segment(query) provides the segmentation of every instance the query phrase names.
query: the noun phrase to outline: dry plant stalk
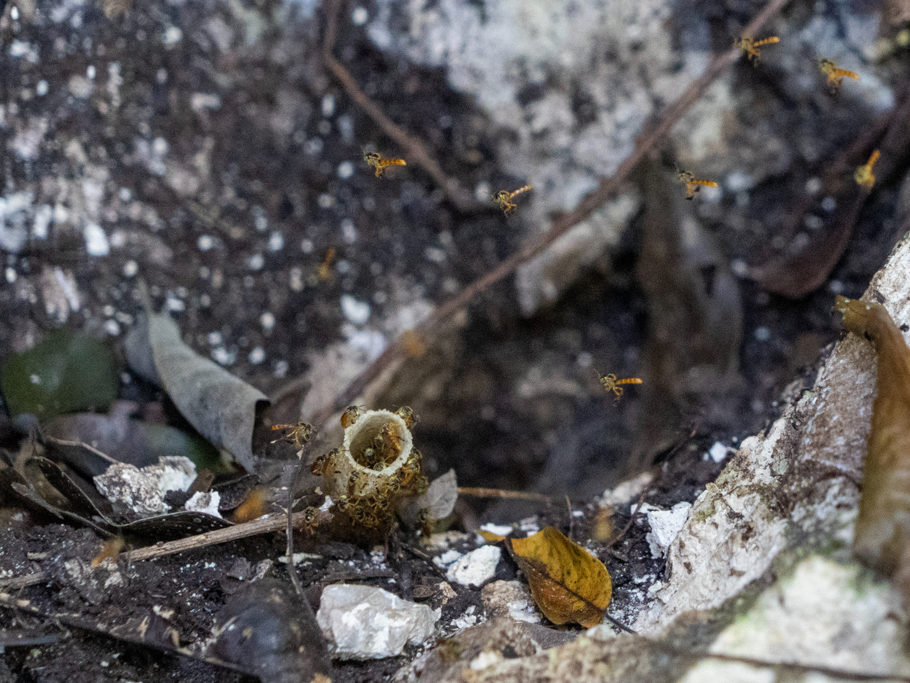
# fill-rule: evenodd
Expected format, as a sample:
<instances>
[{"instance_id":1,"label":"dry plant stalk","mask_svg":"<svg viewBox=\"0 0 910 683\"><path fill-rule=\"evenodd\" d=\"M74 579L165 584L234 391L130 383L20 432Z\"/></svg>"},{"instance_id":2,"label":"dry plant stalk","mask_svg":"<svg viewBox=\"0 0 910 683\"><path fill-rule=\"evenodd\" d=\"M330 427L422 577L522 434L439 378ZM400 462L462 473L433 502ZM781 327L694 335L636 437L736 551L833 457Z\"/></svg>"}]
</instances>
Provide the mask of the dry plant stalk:
<instances>
[{"instance_id":1,"label":"dry plant stalk","mask_svg":"<svg viewBox=\"0 0 910 683\"><path fill-rule=\"evenodd\" d=\"M893 576L901 587L906 601L910 596L910 352L899 329L885 308L878 303L853 300L838 296L834 307L843 314L843 325L848 330L871 340L877 349L877 394L874 402L871 431L869 435L862 494L855 532L854 551L859 558L888 576Z\"/></svg>"}]
</instances>

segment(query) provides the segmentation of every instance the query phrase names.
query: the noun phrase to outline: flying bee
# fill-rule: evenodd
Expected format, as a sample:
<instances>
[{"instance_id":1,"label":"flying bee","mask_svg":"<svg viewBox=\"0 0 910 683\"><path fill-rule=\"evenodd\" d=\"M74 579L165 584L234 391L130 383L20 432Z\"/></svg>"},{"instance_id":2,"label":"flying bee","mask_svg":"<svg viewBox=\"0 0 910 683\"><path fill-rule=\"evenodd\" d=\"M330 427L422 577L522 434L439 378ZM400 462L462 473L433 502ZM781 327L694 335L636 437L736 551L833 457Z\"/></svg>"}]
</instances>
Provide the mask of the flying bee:
<instances>
[{"instance_id":1,"label":"flying bee","mask_svg":"<svg viewBox=\"0 0 910 683\"><path fill-rule=\"evenodd\" d=\"M760 52L759 48L765 45L780 43L780 39L776 36L770 36L756 41L750 37L742 36L734 40L734 45L740 49L743 55L747 55L749 60L755 65L760 59Z\"/></svg>"},{"instance_id":2,"label":"flying bee","mask_svg":"<svg viewBox=\"0 0 910 683\"><path fill-rule=\"evenodd\" d=\"M346 429L355 423L359 419L363 412L363 408L359 406L352 406L347 407L341 417L341 424L342 428Z\"/></svg>"},{"instance_id":3,"label":"flying bee","mask_svg":"<svg viewBox=\"0 0 910 683\"><path fill-rule=\"evenodd\" d=\"M336 253L336 249L333 247L329 247L326 252L324 259L319 265L317 271L317 277L320 282L326 282L332 278L332 267Z\"/></svg>"},{"instance_id":4,"label":"flying bee","mask_svg":"<svg viewBox=\"0 0 910 683\"><path fill-rule=\"evenodd\" d=\"M839 91L844 77L849 77L859 82L860 76L854 72L838 68L833 60L827 59L822 59L818 61L821 72L825 74L827 78L826 82L831 94L835 94Z\"/></svg>"},{"instance_id":5,"label":"flying bee","mask_svg":"<svg viewBox=\"0 0 910 683\"><path fill-rule=\"evenodd\" d=\"M363 158L369 167L374 168L376 177L381 177L388 166L407 166L406 160L399 158L383 158L379 152L364 152Z\"/></svg>"},{"instance_id":6,"label":"flying bee","mask_svg":"<svg viewBox=\"0 0 910 683\"><path fill-rule=\"evenodd\" d=\"M717 188L718 184L714 181L696 178L693 172L677 169L676 174L676 178L678 182L686 185L686 199L691 201L699 190L701 186Z\"/></svg>"},{"instance_id":7,"label":"flying bee","mask_svg":"<svg viewBox=\"0 0 910 683\"><path fill-rule=\"evenodd\" d=\"M643 383L640 378L633 378L617 379L616 375L612 373L601 375L598 373L600 382L606 391L611 392L615 395L614 403L618 404L623 394L623 390L622 385L639 384Z\"/></svg>"},{"instance_id":8,"label":"flying bee","mask_svg":"<svg viewBox=\"0 0 910 683\"><path fill-rule=\"evenodd\" d=\"M530 185L526 185L512 192L505 190L501 190L491 196L492 199L507 216L512 214L518 207L512 200L517 196L534 188Z\"/></svg>"},{"instance_id":9,"label":"flying bee","mask_svg":"<svg viewBox=\"0 0 910 683\"><path fill-rule=\"evenodd\" d=\"M277 439L274 440L270 443L274 443L284 440L292 443L299 449L307 442L314 433L315 429L312 425L303 422L299 422L295 424L276 424L271 426L271 431L284 430L287 432Z\"/></svg>"},{"instance_id":10,"label":"flying bee","mask_svg":"<svg viewBox=\"0 0 910 683\"><path fill-rule=\"evenodd\" d=\"M876 179L874 173L874 167L880 156L880 152L877 148L871 154L867 162L863 165L857 167L854 173L854 178L857 184L867 189L871 189L874 185Z\"/></svg>"}]
</instances>

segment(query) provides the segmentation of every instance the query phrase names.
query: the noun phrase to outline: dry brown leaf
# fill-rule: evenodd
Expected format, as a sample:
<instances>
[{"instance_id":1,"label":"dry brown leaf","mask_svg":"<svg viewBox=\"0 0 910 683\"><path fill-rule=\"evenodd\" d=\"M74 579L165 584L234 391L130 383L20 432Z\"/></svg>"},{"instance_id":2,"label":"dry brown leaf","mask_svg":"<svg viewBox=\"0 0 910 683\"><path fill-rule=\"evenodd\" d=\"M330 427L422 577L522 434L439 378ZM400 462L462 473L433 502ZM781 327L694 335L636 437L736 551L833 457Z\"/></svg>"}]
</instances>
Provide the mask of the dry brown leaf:
<instances>
[{"instance_id":1,"label":"dry brown leaf","mask_svg":"<svg viewBox=\"0 0 910 683\"><path fill-rule=\"evenodd\" d=\"M482 529L480 529L476 532L489 543L496 543L501 542L507 537Z\"/></svg>"},{"instance_id":2,"label":"dry brown leaf","mask_svg":"<svg viewBox=\"0 0 910 683\"><path fill-rule=\"evenodd\" d=\"M853 300L838 296L834 307L843 314L843 325L849 331L870 339L877 349L877 394L875 398L865 466L862 496L855 532L854 551L864 561L889 576L897 574L902 585L910 575L910 447L910 352L899 329L885 308L878 303Z\"/></svg>"},{"instance_id":3,"label":"dry brown leaf","mask_svg":"<svg viewBox=\"0 0 910 683\"><path fill-rule=\"evenodd\" d=\"M603 563L553 527L548 526L536 534L523 539L504 539L505 544L513 558L527 577L532 595L538 607L551 622L558 625L572 622L591 627L601 623L610 600L612 591L610 575Z\"/></svg>"}]
</instances>

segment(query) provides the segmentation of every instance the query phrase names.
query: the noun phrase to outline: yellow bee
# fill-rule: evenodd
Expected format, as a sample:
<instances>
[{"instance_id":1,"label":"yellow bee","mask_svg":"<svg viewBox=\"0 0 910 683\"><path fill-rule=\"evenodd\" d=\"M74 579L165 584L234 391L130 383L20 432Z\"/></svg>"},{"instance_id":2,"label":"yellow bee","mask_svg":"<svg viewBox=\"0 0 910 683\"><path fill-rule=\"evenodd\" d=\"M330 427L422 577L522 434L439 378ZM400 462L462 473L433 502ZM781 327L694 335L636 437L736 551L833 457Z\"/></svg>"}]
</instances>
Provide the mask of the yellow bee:
<instances>
[{"instance_id":1,"label":"yellow bee","mask_svg":"<svg viewBox=\"0 0 910 683\"><path fill-rule=\"evenodd\" d=\"M676 174L677 181L686 185L686 199L691 201L699 190L701 186L717 188L718 184L714 181L696 178L693 172L677 169Z\"/></svg>"},{"instance_id":2,"label":"yellow bee","mask_svg":"<svg viewBox=\"0 0 910 683\"><path fill-rule=\"evenodd\" d=\"M336 249L333 247L329 247L326 252L324 259L318 266L317 275L319 281L325 282L331 279L332 273L331 269L336 255Z\"/></svg>"},{"instance_id":3,"label":"yellow bee","mask_svg":"<svg viewBox=\"0 0 910 683\"><path fill-rule=\"evenodd\" d=\"M742 36L734 40L734 45L740 49L743 55L747 55L749 60L755 65L760 59L760 52L759 48L765 45L780 43L780 39L776 36L771 36L757 41L750 37Z\"/></svg>"},{"instance_id":4,"label":"yellow bee","mask_svg":"<svg viewBox=\"0 0 910 683\"><path fill-rule=\"evenodd\" d=\"M413 428L414 425L417 421L417 417L414 412L413 409L408 406L401 406L395 413L404 420L406 426L409 430Z\"/></svg>"},{"instance_id":5,"label":"yellow bee","mask_svg":"<svg viewBox=\"0 0 910 683\"><path fill-rule=\"evenodd\" d=\"M821 59L818 63L821 70L827 77L826 82L832 94L836 94L840 88L844 77L848 77L858 81L860 80L860 76L854 72L838 68L833 60L827 59Z\"/></svg>"},{"instance_id":6,"label":"yellow bee","mask_svg":"<svg viewBox=\"0 0 910 683\"><path fill-rule=\"evenodd\" d=\"M606 391L613 392L615 396L614 403L618 403L623 395L623 390L622 385L639 384L643 383L640 378L633 378L617 379L616 374L610 373L602 376L598 372L600 382Z\"/></svg>"},{"instance_id":7,"label":"yellow bee","mask_svg":"<svg viewBox=\"0 0 910 683\"><path fill-rule=\"evenodd\" d=\"M382 157L380 153L376 152L364 152L363 158L369 167L374 168L376 177L381 177L388 166L407 166L406 160L399 158L395 158L387 159Z\"/></svg>"},{"instance_id":8,"label":"yellow bee","mask_svg":"<svg viewBox=\"0 0 910 683\"><path fill-rule=\"evenodd\" d=\"M301 448L303 444L307 442L316 429L311 425L303 422L299 422L295 424L276 424L271 427L271 431L284 430L287 432L279 438L272 441L271 444L281 440L286 440L294 444L297 448Z\"/></svg>"},{"instance_id":9,"label":"yellow bee","mask_svg":"<svg viewBox=\"0 0 910 683\"><path fill-rule=\"evenodd\" d=\"M498 204L499 208L503 211L505 215L509 215L517 209L517 205L512 200L517 196L532 189L532 185L526 185L512 192L505 190L501 190L491 196L492 200Z\"/></svg>"},{"instance_id":10,"label":"yellow bee","mask_svg":"<svg viewBox=\"0 0 910 683\"><path fill-rule=\"evenodd\" d=\"M348 406L345 410L341 417L341 425L343 429L346 429L357 421L360 417L363 411L363 408L359 406Z\"/></svg>"},{"instance_id":11,"label":"yellow bee","mask_svg":"<svg viewBox=\"0 0 910 683\"><path fill-rule=\"evenodd\" d=\"M874 173L874 166L880 157L880 151L876 149L871 154L867 162L856 169L854 173L854 178L857 184L867 189L871 189L874 185L876 179Z\"/></svg>"}]
</instances>

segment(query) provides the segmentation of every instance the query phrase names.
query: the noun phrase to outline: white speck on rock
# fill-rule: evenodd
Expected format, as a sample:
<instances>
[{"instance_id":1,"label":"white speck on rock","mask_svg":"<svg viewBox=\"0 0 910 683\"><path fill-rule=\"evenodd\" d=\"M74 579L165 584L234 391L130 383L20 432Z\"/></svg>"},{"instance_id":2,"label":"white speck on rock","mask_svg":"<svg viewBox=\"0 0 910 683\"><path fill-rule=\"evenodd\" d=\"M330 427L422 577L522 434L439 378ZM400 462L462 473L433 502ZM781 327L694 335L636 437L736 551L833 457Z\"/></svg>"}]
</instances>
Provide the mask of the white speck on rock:
<instances>
[{"instance_id":1,"label":"white speck on rock","mask_svg":"<svg viewBox=\"0 0 910 683\"><path fill-rule=\"evenodd\" d=\"M347 319L354 325L363 325L369 319L370 313L370 304L359 300L349 295L342 295L340 301L342 312Z\"/></svg>"},{"instance_id":2,"label":"white speck on rock","mask_svg":"<svg viewBox=\"0 0 910 683\"><path fill-rule=\"evenodd\" d=\"M105 256L109 254L110 250L109 242L106 234L102 227L95 223L87 223L83 230L87 253L93 256Z\"/></svg>"},{"instance_id":3,"label":"white speck on rock","mask_svg":"<svg viewBox=\"0 0 910 683\"><path fill-rule=\"evenodd\" d=\"M449 580L464 585L481 586L495 576L496 568L502 556L502 550L497 546L487 545L467 553L448 568L446 575Z\"/></svg>"},{"instance_id":4,"label":"white speck on rock","mask_svg":"<svg viewBox=\"0 0 910 683\"><path fill-rule=\"evenodd\" d=\"M647 510L646 514L651 530L646 536L651 551L652 557L657 558L665 555L670 545L675 539L685 524L692 505L686 501L675 504L671 510L664 510L653 508Z\"/></svg>"},{"instance_id":5,"label":"white speck on rock","mask_svg":"<svg viewBox=\"0 0 910 683\"><path fill-rule=\"evenodd\" d=\"M406 601L383 589L369 586L334 584L326 587L322 594L320 607L317 613L317 621L329 643L330 650L335 658L363 660L387 658L399 655L407 644L420 644L432 635L440 613L427 606Z\"/></svg>"}]
</instances>

